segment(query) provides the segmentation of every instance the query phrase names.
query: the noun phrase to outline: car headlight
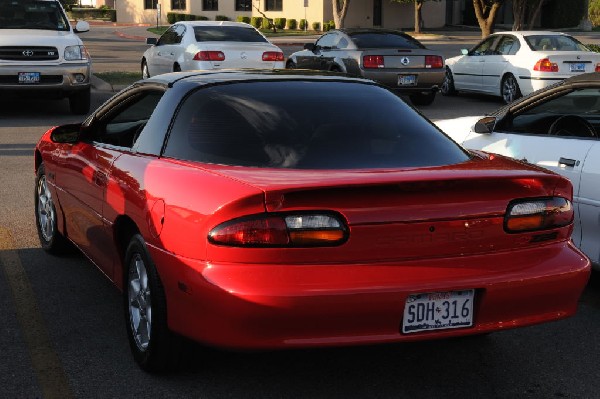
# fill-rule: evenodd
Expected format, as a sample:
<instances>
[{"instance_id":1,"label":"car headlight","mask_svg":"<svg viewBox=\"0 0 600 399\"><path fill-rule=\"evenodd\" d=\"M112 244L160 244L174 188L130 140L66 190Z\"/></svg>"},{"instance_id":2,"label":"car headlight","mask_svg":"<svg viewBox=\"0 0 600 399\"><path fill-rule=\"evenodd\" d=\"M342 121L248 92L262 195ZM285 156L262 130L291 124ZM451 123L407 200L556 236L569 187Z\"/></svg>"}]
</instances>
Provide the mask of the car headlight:
<instances>
[{"instance_id":1,"label":"car headlight","mask_svg":"<svg viewBox=\"0 0 600 399\"><path fill-rule=\"evenodd\" d=\"M68 46L65 48L64 59L68 61L81 60L88 60L89 56L85 46L81 45L76 45L72 46Z\"/></svg>"}]
</instances>

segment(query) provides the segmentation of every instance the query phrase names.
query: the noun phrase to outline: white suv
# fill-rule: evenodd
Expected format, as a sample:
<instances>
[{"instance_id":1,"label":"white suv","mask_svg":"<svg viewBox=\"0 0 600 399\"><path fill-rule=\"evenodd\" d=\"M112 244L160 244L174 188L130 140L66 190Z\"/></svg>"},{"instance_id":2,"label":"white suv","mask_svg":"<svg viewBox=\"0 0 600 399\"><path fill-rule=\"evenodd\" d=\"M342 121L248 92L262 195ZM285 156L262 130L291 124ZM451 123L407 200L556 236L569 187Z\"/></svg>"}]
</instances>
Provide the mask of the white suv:
<instances>
[{"instance_id":1,"label":"white suv","mask_svg":"<svg viewBox=\"0 0 600 399\"><path fill-rule=\"evenodd\" d=\"M78 22L73 30L59 0L0 0L0 95L10 94L29 95L37 97L46 96L52 98L61 98L68 97L71 111L76 114L85 114L89 112L90 104L90 89L91 59L81 40L75 33L89 31L89 23L82 21Z\"/></svg>"}]
</instances>

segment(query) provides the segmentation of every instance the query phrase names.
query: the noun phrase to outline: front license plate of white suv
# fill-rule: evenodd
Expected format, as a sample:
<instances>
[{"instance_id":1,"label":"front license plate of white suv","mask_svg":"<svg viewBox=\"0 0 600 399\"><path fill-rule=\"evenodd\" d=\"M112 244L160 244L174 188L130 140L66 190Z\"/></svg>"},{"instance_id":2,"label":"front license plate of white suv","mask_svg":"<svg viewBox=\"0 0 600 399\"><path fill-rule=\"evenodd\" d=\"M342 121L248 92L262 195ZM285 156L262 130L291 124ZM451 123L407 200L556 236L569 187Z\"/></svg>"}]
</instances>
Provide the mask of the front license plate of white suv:
<instances>
[{"instance_id":1,"label":"front license plate of white suv","mask_svg":"<svg viewBox=\"0 0 600 399\"><path fill-rule=\"evenodd\" d=\"M40 82L40 73L38 72L19 72L18 75L18 82L21 84L35 84Z\"/></svg>"},{"instance_id":2,"label":"front license plate of white suv","mask_svg":"<svg viewBox=\"0 0 600 399\"><path fill-rule=\"evenodd\" d=\"M411 333L423 331L469 327L473 325L473 310L474 290L466 290L462 291L436 292L409 295L405 304L402 328L402 333Z\"/></svg>"}]
</instances>

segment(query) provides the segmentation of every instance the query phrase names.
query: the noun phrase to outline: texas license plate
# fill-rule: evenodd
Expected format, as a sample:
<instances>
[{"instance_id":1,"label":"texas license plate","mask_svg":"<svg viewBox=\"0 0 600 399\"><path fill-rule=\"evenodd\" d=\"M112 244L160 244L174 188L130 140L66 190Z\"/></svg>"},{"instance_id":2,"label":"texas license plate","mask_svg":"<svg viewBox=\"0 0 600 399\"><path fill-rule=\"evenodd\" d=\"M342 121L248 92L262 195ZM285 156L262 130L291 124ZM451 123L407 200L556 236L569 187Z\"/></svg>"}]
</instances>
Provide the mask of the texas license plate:
<instances>
[{"instance_id":1,"label":"texas license plate","mask_svg":"<svg viewBox=\"0 0 600 399\"><path fill-rule=\"evenodd\" d=\"M472 326L473 322L473 310L474 290L466 290L462 291L440 292L423 293L411 295L406 299L402 329L402 333L412 333L427 330L435 330L468 327Z\"/></svg>"},{"instance_id":2,"label":"texas license plate","mask_svg":"<svg viewBox=\"0 0 600 399\"><path fill-rule=\"evenodd\" d=\"M583 63L571 63L570 66L570 72L585 72L585 64Z\"/></svg>"},{"instance_id":3,"label":"texas license plate","mask_svg":"<svg viewBox=\"0 0 600 399\"><path fill-rule=\"evenodd\" d=\"M18 75L18 82L21 84L32 84L39 83L40 81L40 73L38 72L19 72Z\"/></svg>"},{"instance_id":4,"label":"texas license plate","mask_svg":"<svg viewBox=\"0 0 600 399\"><path fill-rule=\"evenodd\" d=\"M401 86L412 86L416 85L417 79L416 75L399 75L398 78L398 85Z\"/></svg>"}]
</instances>

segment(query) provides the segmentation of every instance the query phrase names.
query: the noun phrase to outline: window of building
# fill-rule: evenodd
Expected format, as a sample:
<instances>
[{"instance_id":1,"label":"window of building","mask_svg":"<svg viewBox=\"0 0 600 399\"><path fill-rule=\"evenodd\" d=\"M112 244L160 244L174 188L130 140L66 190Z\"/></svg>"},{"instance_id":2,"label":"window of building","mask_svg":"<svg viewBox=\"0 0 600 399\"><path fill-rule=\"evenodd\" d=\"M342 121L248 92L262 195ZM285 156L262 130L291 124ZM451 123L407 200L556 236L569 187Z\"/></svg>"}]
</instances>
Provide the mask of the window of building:
<instances>
[{"instance_id":1,"label":"window of building","mask_svg":"<svg viewBox=\"0 0 600 399\"><path fill-rule=\"evenodd\" d=\"M144 0L144 9L157 9L157 6L158 0Z\"/></svg>"},{"instance_id":2,"label":"window of building","mask_svg":"<svg viewBox=\"0 0 600 399\"><path fill-rule=\"evenodd\" d=\"M235 10L238 11L251 11L252 9L252 0L236 0L235 5Z\"/></svg>"},{"instance_id":3,"label":"window of building","mask_svg":"<svg viewBox=\"0 0 600 399\"><path fill-rule=\"evenodd\" d=\"M266 0L265 5L265 10L268 11L282 11L283 7L282 6L283 0Z\"/></svg>"},{"instance_id":4,"label":"window of building","mask_svg":"<svg viewBox=\"0 0 600 399\"><path fill-rule=\"evenodd\" d=\"M185 10L186 8L186 0L171 0L171 9L174 10Z\"/></svg>"},{"instance_id":5,"label":"window of building","mask_svg":"<svg viewBox=\"0 0 600 399\"><path fill-rule=\"evenodd\" d=\"M218 11L218 0L203 0L203 10L206 11Z\"/></svg>"}]
</instances>

